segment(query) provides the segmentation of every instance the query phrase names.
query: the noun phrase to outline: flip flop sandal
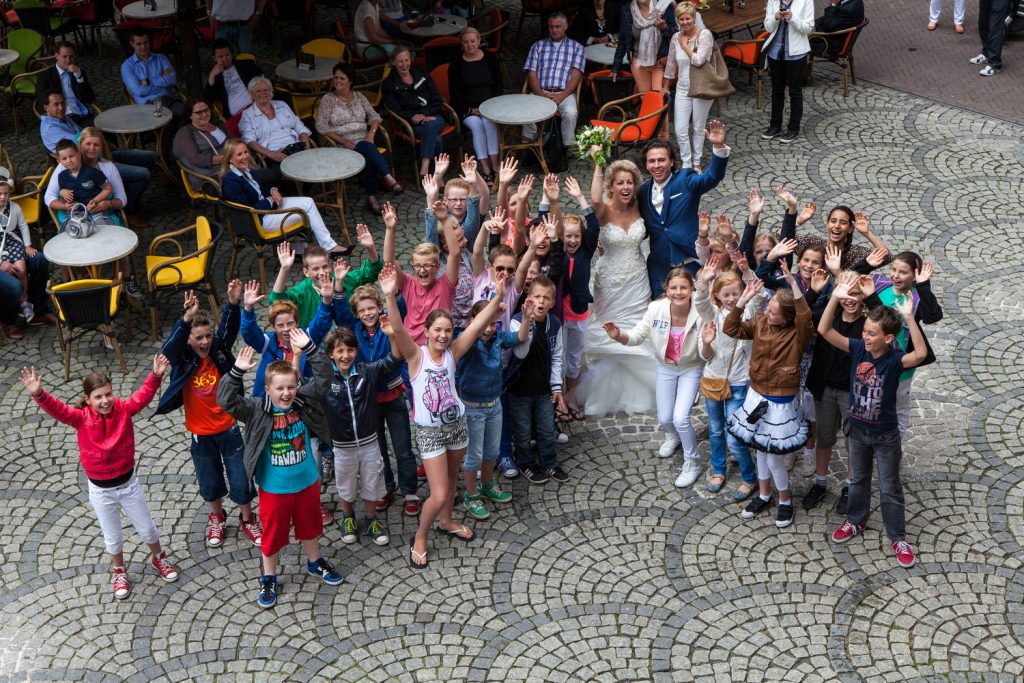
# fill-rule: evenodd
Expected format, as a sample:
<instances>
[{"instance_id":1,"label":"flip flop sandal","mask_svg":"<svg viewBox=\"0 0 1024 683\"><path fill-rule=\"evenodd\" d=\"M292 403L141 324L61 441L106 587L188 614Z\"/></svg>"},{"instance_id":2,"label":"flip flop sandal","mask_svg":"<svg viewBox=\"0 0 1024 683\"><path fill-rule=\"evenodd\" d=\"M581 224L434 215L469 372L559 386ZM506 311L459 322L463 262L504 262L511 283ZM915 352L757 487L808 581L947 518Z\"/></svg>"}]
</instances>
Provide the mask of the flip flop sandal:
<instances>
[{"instance_id":1,"label":"flip flop sandal","mask_svg":"<svg viewBox=\"0 0 1024 683\"><path fill-rule=\"evenodd\" d=\"M429 563L426 552L420 553L414 550L415 536L410 543L410 558L409 562L411 567L414 569L421 570L426 569ZM417 560L422 560L422 564L417 563Z\"/></svg>"},{"instance_id":2,"label":"flip flop sandal","mask_svg":"<svg viewBox=\"0 0 1024 683\"><path fill-rule=\"evenodd\" d=\"M436 531L467 543L472 541L476 538L476 534L467 527L463 525L459 525L456 529L450 530L443 529L442 527L435 527Z\"/></svg>"},{"instance_id":3,"label":"flip flop sandal","mask_svg":"<svg viewBox=\"0 0 1024 683\"><path fill-rule=\"evenodd\" d=\"M569 411L575 421L586 421L586 416L584 411L580 409L573 409Z\"/></svg>"},{"instance_id":4,"label":"flip flop sandal","mask_svg":"<svg viewBox=\"0 0 1024 683\"><path fill-rule=\"evenodd\" d=\"M571 423L575 419L571 411L563 411L556 407L555 410L556 421L562 424L566 424Z\"/></svg>"}]
</instances>

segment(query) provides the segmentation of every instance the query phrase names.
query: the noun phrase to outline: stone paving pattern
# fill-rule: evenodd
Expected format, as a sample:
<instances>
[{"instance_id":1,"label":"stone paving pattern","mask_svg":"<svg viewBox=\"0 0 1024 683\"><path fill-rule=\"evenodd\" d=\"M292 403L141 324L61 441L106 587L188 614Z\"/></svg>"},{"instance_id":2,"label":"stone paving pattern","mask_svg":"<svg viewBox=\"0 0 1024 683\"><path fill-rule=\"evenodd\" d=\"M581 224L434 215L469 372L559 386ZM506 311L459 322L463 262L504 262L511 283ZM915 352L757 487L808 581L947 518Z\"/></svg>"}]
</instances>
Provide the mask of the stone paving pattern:
<instances>
[{"instance_id":1,"label":"stone paving pattern","mask_svg":"<svg viewBox=\"0 0 1024 683\"><path fill-rule=\"evenodd\" d=\"M1024 576L1022 360L1019 198L1024 190L1024 128L870 84L858 86L847 99L826 73L809 92L803 136L790 147L759 141L766 119L744 85L722 112L734 153L726 180L704 200L704 208L740 219L748 186L768 192L780 182L824 208L842 202L868 212L878 233L895 249L915 249L936 262L935 289L946 319L926 330L940 361L918 373L904 467L909 538L920 555L914 569L896 566L876 512L866 533L839 548L827 540L844 462L836 451L826 504L779 532L768 517L744 523L729 493L708 494L703 483L683 492L671 486L679 463L654 457L660 440L652 416L612 416L574 425L559 455L573 481L563 486L530 487L521 479L508 483L515 502L475 527L481 538L469 545L432 537L428 571L408 568L408 542L416 524L394 504L387 515L391 544L342 547L335 526L325 536L325 554L347 577L334 589L306 577L295 544L284 552L278 606L265 612L254 603L260 555L232 524L222 549L204 546L206 511L198 495L180 415L137 419L138 469L163 538L182 575L175 585L159 581L133 531L125 533L133 595L123 603L111 597L109 563L85 492L73 432L43 416L16 381L18 368L33 362L54 394L71 401L88 369L108 369L120 396L139 386L157 349L136 317L136 340L126 345L130 371L123 375L95 336L76 346L72 382L61 383L62 362L54 330L34 328L0 348L0 681L47 680L132 681L353 681L1020 680L1024 674ZM175 190L154 183L146 196L158 227L143 233L144 246L158 231L186 225L185 204ZM13 136L7 110L0 139L22 176L42 167L35 135ZM402 254L417 241L422 195L407 191L399 200ZM118 100L111 46L100 66L85 61L107 107ZM227 248L217 252L218 284L223 285ZM165 303L162 332L168 331L177 303ZM776 201L764 215L767 228L778 222ZM589 171L578 161L572 170L584 183ZM240 272L255 275L252 257L245 257ZM285 46L298 42L294 31L285 28ZM353 216L365 221L360 201L353 201ZM810 483L795 477L798 498Z\"/></svg>"}]
</instances>

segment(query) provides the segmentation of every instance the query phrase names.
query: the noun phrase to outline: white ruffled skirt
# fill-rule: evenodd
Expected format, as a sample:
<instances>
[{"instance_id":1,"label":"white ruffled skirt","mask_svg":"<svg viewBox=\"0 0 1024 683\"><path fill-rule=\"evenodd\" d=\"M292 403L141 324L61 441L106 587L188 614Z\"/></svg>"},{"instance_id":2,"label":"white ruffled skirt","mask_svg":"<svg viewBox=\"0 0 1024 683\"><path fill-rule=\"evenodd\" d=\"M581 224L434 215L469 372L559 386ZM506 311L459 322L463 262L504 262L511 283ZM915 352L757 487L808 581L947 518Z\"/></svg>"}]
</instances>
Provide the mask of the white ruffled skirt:
<instances>
[{"instance_id":1,"label":"white ruffled skirt","mask_svg":"<svg viewBox=\"0 0 1024 683\"><path fill-rule=\"evenodd\" d=\"M799 395L785 403L769 401L752 388L748 388L746 398L742 406L727 419L728 432L750 448L772 454L786 454L800 449L807 440L809 432L809 424L804 415ZM766 408L760 418L750 423L749 418L762 403L766 403Z\"/></svg>"}]
</instances>

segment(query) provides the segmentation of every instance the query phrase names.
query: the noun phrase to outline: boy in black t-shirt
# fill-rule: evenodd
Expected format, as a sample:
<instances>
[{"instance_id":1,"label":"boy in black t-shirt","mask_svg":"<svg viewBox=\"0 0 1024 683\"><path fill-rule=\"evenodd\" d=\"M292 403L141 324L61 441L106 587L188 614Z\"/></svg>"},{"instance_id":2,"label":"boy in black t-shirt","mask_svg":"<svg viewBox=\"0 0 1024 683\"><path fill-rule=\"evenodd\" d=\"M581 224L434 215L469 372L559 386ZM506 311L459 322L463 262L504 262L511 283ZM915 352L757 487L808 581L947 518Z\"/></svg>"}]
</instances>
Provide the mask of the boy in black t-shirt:
<instances>
[{"instance_id":1,"label":"boy in black t-shirt","mask_svg":"<svg viewBox=\"0 0 1024 683\"><path fill-rule=\"evenodd\" d=\"M67 206L58 208L69 209L73 203L83 203L91 213L99 212L101 205L112 195L112 188L105 175L98 169L88 165L83 165L79 151L71 140L63 139L56 146L57 155L64 169L57 175L61 201Z\"/></svg>"},{"instance_id":2,"label":"boy in black t-shirt","mask_svg":"<svg viewBox=\"0 0 1024 683\"><path fill-rule=\"evenodd\" d=\"M884 525L899 565L910 568L916 560L913 551L906 539L903 494L899 470L902 457L901 438L896 415L896 399L900 375L904 369L915 367L925 359L928 347L913 314L913 301L909 296L897 301L899 315L888 306L870 310L864 323L861 340L847 338L833 328L833 320L839 300L849 297L850 287L856 285L856 277L841 279L822 316L818 329L820 335L839 350L848 352L851 360L847 443L853 475L847 509L847 519L832 534L833 541L841 544L864 530L869 512L872 463L877 460L879 477L880 505ZM915 349L907 354L893 347L895 336L905 324L909 331Z\"/></svg>"}]
</instances>

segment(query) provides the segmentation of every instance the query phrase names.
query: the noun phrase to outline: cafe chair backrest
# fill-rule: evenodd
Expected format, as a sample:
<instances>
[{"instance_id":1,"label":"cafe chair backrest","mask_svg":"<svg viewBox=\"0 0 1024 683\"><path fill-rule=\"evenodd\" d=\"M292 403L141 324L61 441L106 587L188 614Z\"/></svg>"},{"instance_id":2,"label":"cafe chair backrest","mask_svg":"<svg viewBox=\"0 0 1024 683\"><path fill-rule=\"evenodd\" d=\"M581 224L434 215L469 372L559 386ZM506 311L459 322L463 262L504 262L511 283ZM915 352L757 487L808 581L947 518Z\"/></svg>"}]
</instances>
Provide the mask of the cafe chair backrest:
<instances>
[{"instance_id":1,"label":"cafe chair backrest","mask_svg":"<svg viewBox=\"0 0 1024 683\"><path fill-rule=\"evenodd\" d=\"M116 296L120 288L121 282L120 275L117 280L101 279L92 279L78 280L53 286L50 291L59 317L68 329L79 328L93 328L110 323L116 311Z\"/></svg>"}]
</instances>

